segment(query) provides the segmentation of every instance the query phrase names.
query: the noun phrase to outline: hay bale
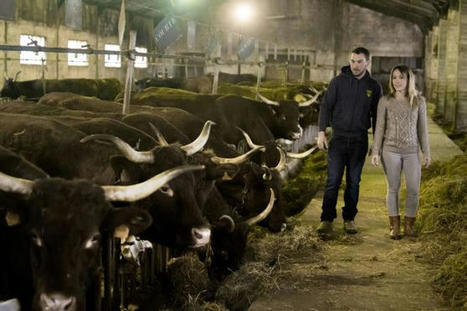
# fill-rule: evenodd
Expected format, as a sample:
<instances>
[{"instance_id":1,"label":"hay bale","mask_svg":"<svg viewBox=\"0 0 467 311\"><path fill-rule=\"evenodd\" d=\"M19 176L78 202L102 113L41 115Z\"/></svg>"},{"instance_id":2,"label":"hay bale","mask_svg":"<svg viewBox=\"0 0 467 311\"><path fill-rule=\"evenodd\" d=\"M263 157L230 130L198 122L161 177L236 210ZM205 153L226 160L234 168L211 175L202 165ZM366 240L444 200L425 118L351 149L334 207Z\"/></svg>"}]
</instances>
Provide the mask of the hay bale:
<instances>
[{"instance_id":1,"label":"hay bale","mask_svg":"<svg viewBox=\"0 0 467 311\"><path fill-rule=\"evenodd\" d=\"M283 186L282 199L287 203L287 207L284 211L285 215L288 217L295 215L303 211L303 210L315 195L325 184L325 179L327 163L326 156L322 151L309 156L304 162L304 165L300 174L296 177L287 181L287 183Z\"/></svg>"}]
</instances>

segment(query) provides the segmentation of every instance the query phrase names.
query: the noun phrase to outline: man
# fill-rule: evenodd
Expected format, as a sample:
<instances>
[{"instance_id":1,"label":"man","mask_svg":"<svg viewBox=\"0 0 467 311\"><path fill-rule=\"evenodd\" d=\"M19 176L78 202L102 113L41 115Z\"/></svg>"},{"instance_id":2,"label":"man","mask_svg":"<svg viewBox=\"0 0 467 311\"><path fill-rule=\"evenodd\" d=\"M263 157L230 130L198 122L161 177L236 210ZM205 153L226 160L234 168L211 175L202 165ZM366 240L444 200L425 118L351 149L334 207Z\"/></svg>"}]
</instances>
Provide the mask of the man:
<instances>
[{"instance_id":1,"label":"man","mask_svg":"<svg viewBox=\"0 0 467 311\"><path fill-rule=\"evenodd\" d=\"M368 147L368 130L373 124L373 133L376 120L377 103L382 95L381 84L371 77L367 69L370 62L370 53L366 48L358 47L351 52L350 65L342 67L340 74L332 79L321 104L319 119L318 148L327 152L328 167L327 174L327 182L322 207L321 222L317 230L319 235L326 238L332 231L332 222L337 217L336 208L338 193L344 171L346 169L346 187L344 195L345 206L341 209L344 222L344 232L351 234L357 233L354 221L357 211L360 178ZM329 123L332 129L332 138L328 146L325 131Z\"/></svg>"}]
</instances>

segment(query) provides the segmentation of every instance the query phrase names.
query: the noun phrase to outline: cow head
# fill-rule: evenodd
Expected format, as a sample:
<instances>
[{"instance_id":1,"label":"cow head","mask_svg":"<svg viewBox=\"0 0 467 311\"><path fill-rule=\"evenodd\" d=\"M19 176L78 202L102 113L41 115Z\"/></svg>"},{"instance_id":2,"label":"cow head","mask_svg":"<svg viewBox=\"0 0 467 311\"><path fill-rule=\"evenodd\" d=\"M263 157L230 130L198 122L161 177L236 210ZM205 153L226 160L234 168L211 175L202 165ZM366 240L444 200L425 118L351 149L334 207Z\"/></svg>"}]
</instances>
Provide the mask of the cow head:
<instances>
[{"instance_id":1,"label":"cow head","mask_svg":"<svg viewBox=\"0 0 467 311\"><path fill-rule=\"evenodd\" d=\"M0 92L0 96L3 97L7 97L12 98L14 99L19 97L20 93L17 86L16 80L21 71L17 72L14 79L10 78L8 78L5 74L5 79L3 87L1 91Z\"/></svg>"},{"instance_id":2,"label":"cow head","mask_svg":"<svg viewBox=\"0 0 467 311\"><path fill-rule=\"evenodd\" d=\"M247 241L247 237L251 226L265 219L273 208L274 203L276 199L274 192L271 188L269 191L269 200L261 212L241 222L235 212L231 213L233 217L229 215L223 215L212 222L213 233L211 243L212 248L211 261L208 271L211 278L220 281L231 272L239 269L244 257ZM234 218L238 220L235 222Z\"/></svg>"},{"instance_id":3,"label":"cow head","mask_svg":"<svg viewBox=\"0 0 467 311\"><path fill-rule=\"evenodd\" d=\"M275 137L281 137L293 140L299 139L303 135L303 130L299 123L299 119L300 115L298 103L292 100L282 100L278 102L270 100L258 93L260 100L269 105L273 112L275 120L275 124L271 130Z\"/></svg>"},{"instance_id":4,"label":"cow head","mask_svg":"<svg viewBox=\"0 0 467 311\"><path fill-rule=\"evenodd\" d=\"M147 239L169 246L185 248L190 247L198 247L206 245L209 241L211 232L208 223L203 217L196 199L195 186L195 177L192 172L173 180L144 200L142 200L136 204L150 212L154 219L154 223L143 236ZM95 139L108 140L114 142L124 156L114 156L111 161L115 176L119 176L120 181L126 184L137 183L159 172L187 163L187 156L195 153L203 147L207 140L209 133L209 129L212 124L207 122L206 126L198 138L193 142L184 146L176 145L169 145L157 146L147 151L137 151L117 137L109 135L91 135L82 139L82 142Z\"/></svg>"},{"instance_id":5,"label":"cow head","mask_svg":"<svg viewBox=\"0 0 467 311\"><path fill-rule=\"evenodd\" d=\"M170 179L188 171L200 169L199 167L187 166L162 173L142 183L130 186L98 186L87 180L66 180L58 178L48 178L32 181L13 177L0 172L0 190L25 196L26 204L23 213L16 215L16 221L7 224L13 226L23 226L28 234L29 255L34 285L33 309L44 310L86 310L86 288L90 281L95 280L100 257L100 247L102 236L115 234L119 228L125 227L129 233L136 234L150 225L151 217L145 210L134 208L114 209L108 201L136 201L144 198L165 185ZM12 219L11 212L6 216Z\"/></svg>"}]
</instances>

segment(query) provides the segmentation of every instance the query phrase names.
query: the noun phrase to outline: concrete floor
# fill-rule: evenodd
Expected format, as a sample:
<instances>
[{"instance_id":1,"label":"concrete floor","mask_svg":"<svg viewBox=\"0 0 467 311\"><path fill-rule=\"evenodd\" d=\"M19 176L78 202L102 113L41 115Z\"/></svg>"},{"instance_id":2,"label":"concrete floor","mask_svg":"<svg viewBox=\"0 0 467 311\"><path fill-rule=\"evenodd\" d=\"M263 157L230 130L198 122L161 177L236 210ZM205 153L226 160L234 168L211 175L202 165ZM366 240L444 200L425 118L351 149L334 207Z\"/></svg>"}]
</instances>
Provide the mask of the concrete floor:
<instances>
[{"instance_id":1,"label":"concrete floor","mask_svg":"<svg viewBox=\"0 0 467 311\"><path fill-rule=\"evenodd\" d=\"M387 212L385 206L386 183L381 167L373 168L367 158L362 177L360 193L359 212L355 221L360 232L353 237L342 233L342 220L339 215L334 224L336 238L330 241L324 241L323 254L325 258L323 264L326 268L317 271L309 269L306 257L297 259L284 269L289 269L298 276L293 284L281 284L279 290L259 297L251 306L249 310L259 311L268 310L418 310L446 310L440 299L433 291L430 284L432 276L429 266L417 260L417 250L424 246L415 239L410 240L406 238L399 241L389 239ZM462 152L430 118L429 123L430 142L433 161L438 160L446 161ZM319 193L311 202L300 218L301 223L311 224L315 229L319 222L323 193ZM340 192L338 206L338 215L343 204Z\"/></svg>"}]
</instances>

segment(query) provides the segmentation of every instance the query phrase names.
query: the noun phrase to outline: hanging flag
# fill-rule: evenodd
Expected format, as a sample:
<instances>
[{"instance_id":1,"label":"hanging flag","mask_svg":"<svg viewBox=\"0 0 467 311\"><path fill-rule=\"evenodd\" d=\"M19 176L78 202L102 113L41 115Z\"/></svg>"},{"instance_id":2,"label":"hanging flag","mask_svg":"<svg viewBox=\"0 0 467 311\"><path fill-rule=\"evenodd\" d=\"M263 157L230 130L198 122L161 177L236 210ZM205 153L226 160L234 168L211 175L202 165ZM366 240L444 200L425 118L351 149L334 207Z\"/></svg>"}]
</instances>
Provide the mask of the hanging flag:
<instances>
[{"instance_id":1,"label":"hanging flag","mask_svg":"<svg viewBox=\"0 0 467 311\"><path fill-rule=\"evenodd\" d=\"M154 31L155 44L159 53L163 53L169 45L179 39L182 35L178 20L174 17L166 17L161 21L159 22Z\"/></svg>"},{"instance_id":2,"label":"hanging flag","mask_svg":"<svg viewBox=\"0 0 467 311\"><path fill-rule=\"evenodd\" d=\"M82 28L82 0L67 0L66 2L65 13L65 25L75 30L81 30Z\"/></svg>"},{"instance_id":3,"label":"hanging flag","mask_svg":"<svg viewBox=\"0 0 467 311\"><path fill-rule=\"evenodd\" d=\"M121 6L119 19L118 26L118 35L119 43L120 47L122 45L125 31L126 20L126 16L125 12L126 8L125 4L125 0L122 0L121 2Z\"/></svg>"},{"instance_id":4,"label":"hanging flag","mask_svg":"<svg viewBox=\"0 0 467 311\"><path fill-rule=\"evenodd\" d=\"M240 42L237 53L239 59L244 60L250 56L253 52L255 47L255 43L256 41L254 38L250 37L251 38L247 38L243 37Z\"/></svg>"},{"instance_id":5,"label":"hanging flag","mask_svg":"<svg viewBox=\"0 0 467 311\"><path fill-rule=\"evenodd\" d=\"M195 48L196 42L196 22L191 20L187 22L187 47L189 50L193 50Z\"/></svg>"},{"instance_id":6,"label":"hanging flag","mask_svg":"<svg viewBox=\"0 0 467 311\"><path fill-rule=\"evenodd\" d=\"M15 18L15 0L3 0L1 1L0 2L0 19L10 20L14 20Z\"/></svg>"},{"instance_id":7,"label":"hanging flag","mask_svg":"<svg viewBox=\"0 0 467 311\"><path fill-rule=\"evenodd\" d=\"M212 54L217 52L218 47L220 43L219 37L219 33L215 32L210 34L209 38L204 50L206 56L210 57Z\"/></svg>"}]
</instances>

